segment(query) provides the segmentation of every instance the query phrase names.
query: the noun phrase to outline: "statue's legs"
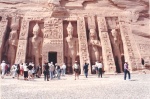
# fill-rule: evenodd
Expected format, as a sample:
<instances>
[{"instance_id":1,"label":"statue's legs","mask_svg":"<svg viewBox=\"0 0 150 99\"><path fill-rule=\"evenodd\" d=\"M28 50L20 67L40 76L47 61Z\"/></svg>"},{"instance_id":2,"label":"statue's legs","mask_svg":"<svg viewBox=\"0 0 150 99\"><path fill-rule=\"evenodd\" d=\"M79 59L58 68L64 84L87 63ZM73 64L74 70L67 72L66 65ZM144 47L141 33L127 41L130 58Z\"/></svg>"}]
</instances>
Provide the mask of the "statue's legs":
<instances>
[{"instance_id":1,"label":"statue's legs","mask_svg":"<svg viewBox=\"0 0 150 99\"><path fill-rule=\"evenodd\" d=\"M15 50L14 46L10 45L9 48L7 55L8 63L9 61L10 65L11 67L14 63L15 57Z\"/></svg>"},{"instance_id":2,"label":"statue's legs","mask_svg":"<svg viewBox=\"0 0 150 99\"><path fill-rule=\"evenodd\" d=\"M99 63L100 59L99 52L97 50L95 53L96 61L98 61Z\"/></svg>"},{"instance_id":3,"label":"statue's legs","mask_svg":"<svg viewBox=\"0 0 150 99\"><path fill-rule=\"evenodd\" d=\"M70 73L71 73L71 59L68 55L67 57L67 72Z\"/></svg>"},{"instance_id":4,"label":"statue's legs","mask_svg":"<svg viewBox=\"0 0 150 99\"><path fill-rule=\"evenodd\" d=\"M75 57L73 55L72 60L72 72L74 75L74 69L73 65L75 62Z\"/></svg>"},{"instance_id":5,"label":"statue's legs","mask_svg":"<svg viewBox=\"0 0 150 99\"><path fill-rule=\"evenodd\" d=\"M39 56L37 55L35 55L35 66L39 66Z\"/></svg>"},{"instance_id":6,"label":"statue's legs","mask_svg":"<svg viewBox=\"0 0 150 99\"><path fill-rule=\"evenodd\" d=\"M118 57L117 55L119 64L120 70L120 72L123 72L122 65L121 55L118 54Z\"/></svg>"}]
</instances>

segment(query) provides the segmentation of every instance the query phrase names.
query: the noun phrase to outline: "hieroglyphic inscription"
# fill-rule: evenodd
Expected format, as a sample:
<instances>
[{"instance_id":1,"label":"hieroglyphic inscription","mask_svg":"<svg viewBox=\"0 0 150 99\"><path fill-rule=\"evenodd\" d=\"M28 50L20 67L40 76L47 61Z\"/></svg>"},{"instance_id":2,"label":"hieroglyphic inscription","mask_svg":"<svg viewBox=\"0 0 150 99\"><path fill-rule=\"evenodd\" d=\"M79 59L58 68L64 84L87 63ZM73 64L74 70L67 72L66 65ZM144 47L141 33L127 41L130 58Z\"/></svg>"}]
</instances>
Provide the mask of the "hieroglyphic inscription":
<instances>
[{"instance_id":1,"label":"hieroglyphic inscription","mask_svg":"<svg viewBox=\"0 0 150 99\"><path fill-rule=\"evenodd\" d=\"M7 21L6 17L2 17L2 20L0 22L0 62L1 60L2 49L4 38L6 31L8 20Z\"/></svg>"},{"instance_id":2,"label":"hieroglyphic inscription","mask_svg":"<svg viewBox=\"0 0 150 99\"><path fill-rule=\"evenodd\" d=\"M27 41L28 33L29 25L29 21L24 19L23 19L21 27L21 31L19 37L18 47L17 50L15 63L21 62L25 62L26 56Z\"/></svg>"},{"instance_id":3,"label":"hieroglyphic inscription","mask_svg":"<svg viewBox=\"0 0 150 99\"><path fill-rule=\"evenodd\" d=\"M2 47L3 40L5 35L6 30L8 21L6 18L7 17L2 17L2 20L0 22L0 47Z\"/></svg>"},{"instance_id":4,"label":"hieroglyphic inscription","mask_svg":"<svg viewBox=\"0 0 150 99\"><path fill-rule=\"evenodd\" d=\"M142 55L148 55L146 54L150 55L149 48L150 50L150 44L139 44L140 52Z\"/></svg>"},{"instance_id":5,"label":"hieroglyphic inscription","mask_svg":"<svg viewBox=\"0 0 150 99\"><path fill-rule=\"evenodd\" d=\"M80 58L80 65L83 66L83 65L85 61L89 63L90 64L89 54L88 51L88 47L86 35L85 22L84 18L83 17L79 17L77 22L78 34L79 44ZM91 74L91 68L89 64L89 71ZM81 69L81 73L83 73L83 68L82 66Z\"/></svg>"},{"instance_id":6,"label":"hieroglyphic inscription","mask_svg":"<svg viewBox=\"0 0 150 99\"><path fill-rule=\"evenodd\" d=\"M64 59L63 56L63 29L62 20L57 18L52 18L50 19L45 19L44 24L44 35L43 48L42 53L43 57L42 62L48 62L48 52L57 52L57 63L61 65L62 65L64 61L62 60Z\"/></svg>"},{"instance_id":7,"label":"hieroglyphic inscription","mask_svg":"<svg viewBox=\"0 0 150 99\"><path fill-rule=\"evenodd\" d=\"M28 21L24 19L23 19L21 27L21 32L20 33L19 40L27 40L29 27L29 21Z\"/></svg>"},{"instance_id":8,"label":"hieroglyphic inscription","mask_svg":"<svg viewBox=\"0 0 150 99\"><path fill-rule=\"evenodd\" d=\"M44 38L53 39L62 39L63 38L62 31L62 20L61 19L51 18L53 19L47 20L44 24L44 32L45 30L44 34Z\"/></svg>"},{"instance_id":9,"label":"hieroglyphic inscription","mask_svg":"<svg viewBox=\"0 0 150 99\"><path fill-rule=\"evenodd\" d=\"M131 35L132 31L131 33L131 28L128 26L130 26L128 22L125 20L127 20L126 17L119 17L119 21L121 33L121 36L123 40L123 44L125 51L124 49L125 53L125 60L128 61L129 65L129 67L132 71L133 70L137 68L136 65L134 51L132 47L131 40L130 41L130 36L128 35Z\"/></svg>"},{"instance_id":10,"label":"hieroglyphic inscription","mask_svg":"<svg viewBox=\"0 0 150 99\"><path fill-rule=\"evenodd\" d=\"M88 19L88 25L89 29L96 29L95 18L94 16L89 16Z\"/></svg>"},{"instance_id":11,"label":"hieroglyphic inscription","mask_svg":"<svg viewBox=\"0 0 150 99\"><path fill-rule=\"evenodd\" d=\"M107 29L105 18L106 17L97 17L98 22L99 36L101 40L102 49L103 55L104 69L106 72L114 73L116 71L115 62L114 64L114 59L111 46L110 41L108 34Z\"/></svg>"},{"instance_id":12,"label":"hieroglyphic inscription","mask_svg":"<svg viewBox=\"0 0 150 99\"><path fill-rule=\"evenodd\" d=\"M100 28L101 32L107 32L108 31L107 28L106 22L104 17L98 17L98 23L100 23L99 26L99 30Z\"/></svg>"},{"instance_id":13,"label":"hieroglyphic inscription","mask_svg":"<svg viewBox=\"0 0 150 99\"><path fill-rule=\"evenodd\" d=\"M18 46L17 50L15 63L24 62L25 62L26 54L26 52L27 40L19 40Z\"/></svg>"}]
</instances>

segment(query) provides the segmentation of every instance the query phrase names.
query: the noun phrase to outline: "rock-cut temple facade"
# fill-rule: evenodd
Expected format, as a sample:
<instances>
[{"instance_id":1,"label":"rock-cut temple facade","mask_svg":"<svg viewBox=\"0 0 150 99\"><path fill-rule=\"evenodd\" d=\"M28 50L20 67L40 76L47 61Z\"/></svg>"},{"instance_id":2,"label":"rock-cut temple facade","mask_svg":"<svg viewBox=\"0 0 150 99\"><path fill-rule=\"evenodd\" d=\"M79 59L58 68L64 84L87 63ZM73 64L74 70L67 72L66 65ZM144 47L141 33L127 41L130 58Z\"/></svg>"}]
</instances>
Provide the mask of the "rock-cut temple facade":
<instances>
[{"instance_id":1,"label":"rock-cut temple facade","mask_svg":"<svg viewBox=\"0 0 150 99\"><path fill-rule=\"evenodd\" d=\"M67 72L70 73L72 72L72 66L76 60L80 64L81 72L83 74L83 66L85 62L89 63L89 72L92 73L92 67L97 61L103 63L103 70L107 73L123 72L123 65L126 60L129 64L129 69L132 71L138 70L142 68L141 57L149 62L150 58L150 52L146 51L150 49L150 40L146 36L145 40L142 36L136 35L133 32L132 24L137 22L139 18L139 11L138 7L134 9L126 10L127 6L123 7L118 5L117 0L51 0L5 0L4 2L0 1L0 61L4 60L11 65L24 62L28 63L30 62L34 62L35 66L42 66L46 62L52 62L57 63L61 66L64 62L67 66ZM124 2L129 0L119 0Z\"/></svg>"}]
</instances>

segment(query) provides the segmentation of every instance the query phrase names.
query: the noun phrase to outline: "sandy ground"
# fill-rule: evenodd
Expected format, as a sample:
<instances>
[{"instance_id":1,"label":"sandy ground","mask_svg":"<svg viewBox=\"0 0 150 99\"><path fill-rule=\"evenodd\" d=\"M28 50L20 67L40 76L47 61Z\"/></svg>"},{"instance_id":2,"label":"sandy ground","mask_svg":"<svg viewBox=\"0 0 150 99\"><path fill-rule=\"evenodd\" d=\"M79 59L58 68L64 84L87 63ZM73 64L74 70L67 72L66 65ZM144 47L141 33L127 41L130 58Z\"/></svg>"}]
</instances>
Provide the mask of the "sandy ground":
<instances>
[{"instance_id":1,"label":"sandy ground","mask_svg":"<svg viewBox=\"0 0 150 99\"><path fill-rule=\"evenodd\" d=\"M28 81L24 81L22 76L21 78L20 76L20 80L14 79L13 80L11 76L5 76L5 78L1 80L1 99L150 99L150 74L131 74L131 80L123 80L123 74L120 74L116 75L103 75L103 78L98 78L97 75L91 75L87 78L86 79L83 75L79 77L79 80L74 80L74 76L72 75L66 75L65 77L61 77L61 80L56 79L48 81L44 81L43 75L41 78L37 78L34 80Z\"/></svg>"}]
</instances>

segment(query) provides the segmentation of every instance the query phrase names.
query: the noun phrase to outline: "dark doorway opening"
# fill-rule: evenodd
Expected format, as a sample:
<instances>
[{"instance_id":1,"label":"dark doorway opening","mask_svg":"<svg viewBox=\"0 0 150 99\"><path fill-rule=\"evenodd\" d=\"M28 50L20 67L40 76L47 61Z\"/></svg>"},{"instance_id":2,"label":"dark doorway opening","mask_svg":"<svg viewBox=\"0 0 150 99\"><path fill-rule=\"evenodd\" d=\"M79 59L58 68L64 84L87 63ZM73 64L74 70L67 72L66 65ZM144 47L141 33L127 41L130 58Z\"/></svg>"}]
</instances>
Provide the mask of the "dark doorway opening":
<instances>
[{"instance_id":1,"label":"dark doorway opening","mask_svg":"<svg viewBox=\"0 0 150 99\"><path fill-rule=\"evenodd\" d=\"M117 73L120 73L120 69L119 64L118 57L115 56L115 60L116 68Z\"/></svg>"},{"instance_id":2,"label":"dark doorway opening","mask_svg":"<svg viewBox=\"0 0 150 99\"><path fill-rule=\"evenodd\" d=\"M49 52L48 55L48 60L50 62L48 63L53 62L54 64L57 63L57 52Z\"/></svg>"}]
</instances>

